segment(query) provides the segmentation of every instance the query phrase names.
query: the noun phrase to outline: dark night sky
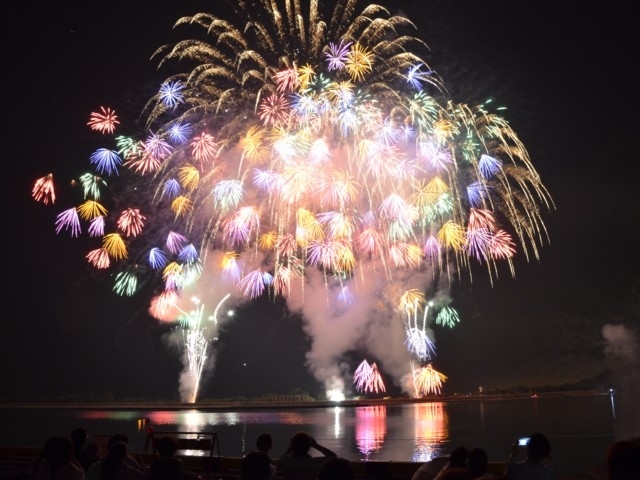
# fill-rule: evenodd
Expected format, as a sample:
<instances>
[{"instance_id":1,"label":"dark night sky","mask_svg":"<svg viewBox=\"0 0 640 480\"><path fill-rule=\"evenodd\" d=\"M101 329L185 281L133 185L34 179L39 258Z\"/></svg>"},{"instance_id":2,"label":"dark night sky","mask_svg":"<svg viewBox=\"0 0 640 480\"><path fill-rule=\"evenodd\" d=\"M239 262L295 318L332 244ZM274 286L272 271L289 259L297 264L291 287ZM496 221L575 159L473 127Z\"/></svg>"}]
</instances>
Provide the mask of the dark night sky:
<instances>
[{"instance_id":1,"label":"dark night sky","mask_svg":"<svg viewBox=\"0 0 640 480\"><path fill-rule=\"evenodd\" d=\"M474 282L455 285L452 296L462 321L454 330L436 330L437 351L436 368L449 376L446 393L528 384L566 383L608 372L608 381L622 382L629 365L621 348L637 348L640 314L638 254L639 223L637 134L639 130L636 61L638 54L637 15L623 2L518 2L503 0L393 1L392 13L403 13L418 26L418 35L432 48L427 62L440 74L455 101L475 103L490 96L509 108L504 115L523 140L557 207L545 217L551 243L542 248L540 261L516 260L516 279L503 272L493 288L481 270L474 271ZM137 113L164 76L149 59L154 49L172 39L172 25L179 16L220 8L222 1L179 0L161 10L152 0L118 1L43 6L28 1L3 3L3 37L10 64L4 71L5 97L4 162L10 194L5 194L5 315L0 337L0 369L3 384L15 392L6 395L27 400L79 392L112 392L119 397L175 398L181 363L160 339L162 327L146 315L144 297L123 298L111 293L111 280L92 271L85 263L86 240L55 235L55 216L63 207L38 205L30 196L34 180L50 172L83 172L97 141L86 126L89 113L101 105L112 105L122 115ZM287 392L299 387L316 394L322 389L305 368L306 341L298 318L283 313L281 306L262 302L244 308L224 333L213 376L207 377L201 395L214 397ZM606 341L601 332L604 325L623 325L616 342Z\"/></svg>"}]
</instances>

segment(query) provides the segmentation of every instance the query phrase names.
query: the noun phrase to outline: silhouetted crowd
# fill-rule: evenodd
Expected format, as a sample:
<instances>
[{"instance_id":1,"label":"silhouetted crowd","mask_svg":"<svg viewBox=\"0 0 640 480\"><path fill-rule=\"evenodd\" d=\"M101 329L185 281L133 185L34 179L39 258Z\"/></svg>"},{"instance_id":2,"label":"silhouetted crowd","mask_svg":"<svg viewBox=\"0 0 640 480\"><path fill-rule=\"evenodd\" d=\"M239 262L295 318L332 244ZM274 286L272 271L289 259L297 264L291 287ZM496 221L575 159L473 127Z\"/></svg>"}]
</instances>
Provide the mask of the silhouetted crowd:
<instances>
[{"instance_id":1,"label":"silhouetted crowd","mask_svg":"<svg viewBox=\"0 0 640 480\"><path fill-rule=\"evenodd\" d=\"M153 454L147 465L141 456L132 452L126 435L114 434L108 440L105 454L100 456L95 444L89 442L85 428L75 428L69 436L53 436L47 439L32 467L33 480L201 480L198 475L187 471L182 459L177 454L179 445L175 436L167 435L152 439ZM534 432L523 444L514 444L503 472L499 474L488 472L489 458L482 447L467 448L463 446L453 449L448 457L438 458L420 465L416 470L411 480L553 480L559 477L558 466L551 456L551 445L545 434ZM267 432L258 436L254 450L242 457L238 480L354 480L356 475L352 461L339 456L305 432L298 432L290 440L287 450L277 459L271 457L273 439ZM585 473L584 478L595 480L640 480L640 436L614 442L608 449L601 465ZM312 456L311 450L318 452Z\"/></svg>"}]
</instances>

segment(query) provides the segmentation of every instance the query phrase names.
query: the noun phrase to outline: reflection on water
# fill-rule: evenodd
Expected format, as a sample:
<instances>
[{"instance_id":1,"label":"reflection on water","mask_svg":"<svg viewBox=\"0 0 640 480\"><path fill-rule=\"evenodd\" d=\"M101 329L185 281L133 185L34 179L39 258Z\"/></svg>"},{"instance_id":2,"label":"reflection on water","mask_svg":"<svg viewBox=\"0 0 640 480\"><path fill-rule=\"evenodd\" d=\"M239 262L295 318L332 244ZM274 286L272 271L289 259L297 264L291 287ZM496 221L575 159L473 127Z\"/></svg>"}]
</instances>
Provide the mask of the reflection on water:
<instances>
[{"instance_id":1,"label":"reflection on water","mask_svg":"<svg viewBox=\"0 0 640 480\"><path fill-rule=\"evenodd\" d=\"M293 425L302 423L304 419L304 414L288 411L266 411L215 412L203 412L195 410L187 411L152 411L147 413L147 420L155 425L169 425L196 432L207 431L209 426L226 425L234 425L246 423L274 424L283 425ZM91 412L86 418L103 418L116 419L110 411Z\"/></svg>"},{"instance_id":2,"label":"reflection on water","mask_svg":"<svg viewBox=\"0 0 640 480\"><path fill-rule=\"evenodd\" d=\"M414 434L415 442L415 447L412 455L411 460L417 462L424 462L429 461L442 454L441 449L442 444L448 440L448 420L445 408L443 402L431 402L429 403L418 403L413 405L414 409L414 419L415 430Z\"/></svg>"},{"instance_id":3,"label":"reflection on water","mask_svg":"<svg viewBox=\"0 0 640 480\"><path fill-rule=\"evenodd\" d=\"M97 410L84 410L80 413L79 417L84 419L95 420L100 420L105 419L117 421L122 420L127 421L132 419L132 412L127 410L123 410L107 411L108 412Z\"/></svg>"},{"instance_id":4,"label":"reflection on water","mask_svg":"<svg viewBox=\"0 0 640 480\"><path fill-rule=\"evenodd\" d=\"M130 421L135 419L137 433L146 435L147 429L151 426L157 430L199 433L211 432L213 426L218 432L222 426L243 425L243 451L247 433L246 424L303 426L309 422L304 410L297 412L249 411L227 412L202 412L197 410L171 411L147 411L144 417L135 417L135 411L82 411L79 415L80 419L93 420ZM353 422L353 433L361 461L371 460L374 455L382 450L388 433L387 405L372 405L347 409L337 406L326 410L332 417L332 436L339 441L348 438L349 433L346 427ZM412 414L413 438L409 439L414 445L410 460L418 462L428 461L435 457L443 454L442 448L448 439L448 419L444 402L426 402L412 404L406 406Z\"/></svg>"},{"instance_id":5,"label":"reflection on water","mask_svg":"<svg viewBox=\"0 0 640 480\"><path fill-rule=\"evenodd\" d=\"M640 435L640 411L637 407L637 395L622 395L618 392L606 390L599 395L510 399L482 399L354 406L337 405L328 407L285 408L226 411L208 411L193 409L175 411L143 409L101 410L73 408L0 408L0 422L3 426L4 443L17 446L40 447L51 434L67 434L77 426L84 426L91 435L102 436L114 433L126 433L135 451L144 451L147 428L151 427L158 431L216 433L222 455L233 457L243 456L255 447L255 440L260 433L269 432L274 440L273 454L278 457L286 448L290 439L297 431L304 430L339 455L354 460L424 462L446 454L457 446L482 446L493 460L505 459L514 439L534 431L542 431L551 439L554 458L560 463L562 474L581 473L601 459L610 443L615 439Z\"/></svg>"},{"instance_id":6,"label":"reflection on water","mask_svg":"<svg viewBox=\"0 0 640 480\"><path fill-rule=\"evenodd\" d=\"M356 418L355 433L356 443L359 451L363 456L362 460L369 460L372 454L380 450L384 442L387 433L386 410L386 406L382 405L376 406L356 407Z\"/></svg>"},{"instance_id":7,"label":"reflection on water","mask_svg":"<svg viewBox=\"0 0 640 480\"><path fill-rule=\"evenodd\" d=\"M615 400L614 395L612 390L610 394L611 405L611 409L613 417L614 420L616 416L615 411Z\"/></svg>"},{"instance_id":8,"label":"reflection on water","mask_svg":"<svg viewBox=\"0 0 640 480\"><path fill-rule=\"evenodd\" d=\"M342 434L341 423L341 414L343 410L341 407L334 407L334 424L333 422L334 428L334 436L339 439Z\"/></svg>"}]
</instances>

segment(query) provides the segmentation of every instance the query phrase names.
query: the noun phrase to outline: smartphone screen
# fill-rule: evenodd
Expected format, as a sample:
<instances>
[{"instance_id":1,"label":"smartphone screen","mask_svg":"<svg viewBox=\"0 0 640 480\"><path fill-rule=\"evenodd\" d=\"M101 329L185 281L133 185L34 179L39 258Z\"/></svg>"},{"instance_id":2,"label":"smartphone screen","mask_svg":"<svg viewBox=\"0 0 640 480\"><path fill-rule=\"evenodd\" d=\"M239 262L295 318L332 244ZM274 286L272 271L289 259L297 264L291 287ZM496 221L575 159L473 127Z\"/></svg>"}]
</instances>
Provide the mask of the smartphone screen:
<instances>
[{"instance_id":1,"label":"smartphone screen","mask_svg":"<svg viewBox=\"0 0 640 480\"><path fill-rule=\"evenodd\" d=\"M519 439L518 444L521 446L526 446L528 443L530 439L530 437L523 437Z\"/></svg>"}]
</instances>

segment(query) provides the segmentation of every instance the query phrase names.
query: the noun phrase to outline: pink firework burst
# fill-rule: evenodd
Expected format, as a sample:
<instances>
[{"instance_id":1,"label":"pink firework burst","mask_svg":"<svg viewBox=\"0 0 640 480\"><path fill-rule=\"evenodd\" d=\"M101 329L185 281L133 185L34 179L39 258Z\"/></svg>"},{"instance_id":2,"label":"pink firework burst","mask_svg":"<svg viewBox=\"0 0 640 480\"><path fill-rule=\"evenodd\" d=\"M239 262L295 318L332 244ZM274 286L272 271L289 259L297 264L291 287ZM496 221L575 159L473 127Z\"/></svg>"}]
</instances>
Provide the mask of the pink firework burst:
<instances>
[{"instance_id":1,"label":"pink firework burst","mask_svg":"<svg viewBox=\"0 0 640 480\"><path fill-rule=\"evenodd\" d=\"M90 115L90 120L86 123L92 130L107 134L112 134L115 130L116 126L120 124L115 111L107 107L100 107L100 112L92 112Z\"/></svg>"}]
</instances>

